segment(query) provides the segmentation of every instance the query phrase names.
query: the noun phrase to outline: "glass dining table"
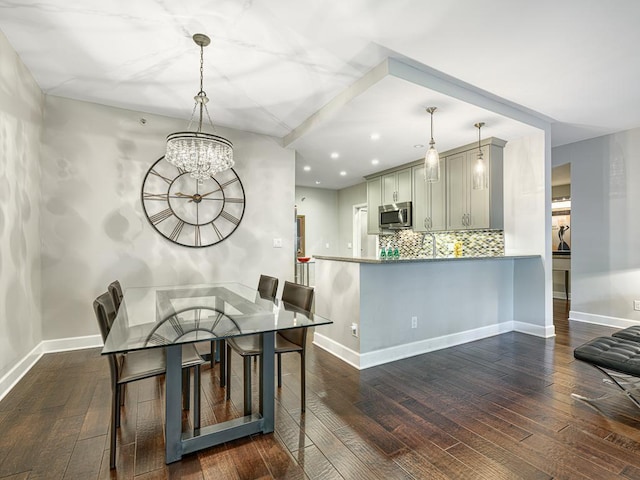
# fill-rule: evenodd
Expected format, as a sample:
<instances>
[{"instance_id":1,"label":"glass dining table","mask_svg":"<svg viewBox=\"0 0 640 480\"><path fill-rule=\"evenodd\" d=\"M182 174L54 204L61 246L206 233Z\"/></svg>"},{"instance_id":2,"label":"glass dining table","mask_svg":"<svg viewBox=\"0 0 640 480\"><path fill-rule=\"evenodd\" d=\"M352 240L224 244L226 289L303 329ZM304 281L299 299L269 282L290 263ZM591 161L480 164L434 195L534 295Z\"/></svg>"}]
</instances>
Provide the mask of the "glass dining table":
<instances>
[{"instance_id":1,"label":"glass dining table","mask_svg":"<svg viewBox=\"0 0 640 480\"><path fill-rule=\"evenodd\" d=\"M253 434L273 432L275 412L274 347L276 332L287 329L312 327L333 323L327 319L277 300L262 298L256 290L238 283L221 283L202 285L126 288L123 300L102 351L103 355L155 348L166 348L165 410L165 462L171 463L179 460L186 454ZM221 340L249 334L260 334L262 341L262 353L259 365L259 412L246 416L188 431L182 431L182 407L181 403L182 385L182 345L204 341Z\"/></svg>"}]
</instances>

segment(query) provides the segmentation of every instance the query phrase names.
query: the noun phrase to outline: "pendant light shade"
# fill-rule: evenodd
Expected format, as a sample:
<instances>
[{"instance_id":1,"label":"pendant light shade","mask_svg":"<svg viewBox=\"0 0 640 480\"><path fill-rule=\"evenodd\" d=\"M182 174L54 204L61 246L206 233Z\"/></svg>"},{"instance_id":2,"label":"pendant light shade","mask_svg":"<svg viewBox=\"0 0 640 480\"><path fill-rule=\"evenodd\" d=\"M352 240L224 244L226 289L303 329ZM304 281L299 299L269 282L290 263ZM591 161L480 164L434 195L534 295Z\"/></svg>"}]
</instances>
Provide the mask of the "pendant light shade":
<instances>
[{"instance_id":1,"label":"pendant light shade","mask_svg":"<svg viewBox=\"0 0 640 480\"><path fill-rule=\"evenodd\" d=\"M482 190L486 188L487 178L487 169L486 164L481 147L481 128L485 125L483 121L474 125L478 130L478 154L477 159L473 166L473 190Z\"/></svg>"},{"instance_id":2,"label":"pendant light shade","mask_svg":"<svg viewBox=\"0 0 640 480\"><path fill-rule=\"evenodd\" d=\"M435 147L435 143L433 137L433 113L436 111L437 107L430 107L425 110L431 115L431 137L428 151L426 152L424 166L425 182L434 183L440 181L440 166L439 155Z\"/></svg>"},{"instance_id":3,"label":"pendant light shade","mask_svg":"<svg viewBox=\"0 0 640 480\"><path fill-rule=\"evenodd\" d=\"M210 38L203 34L195 34L192 39L200 48L200 90L194 98L195 103L187 130L190 130L197 109L199 113L198 126L197 131L185 131L173 133L167 136L165 159L175 166L189 173L191 177L201 180L209 178L217 173L234 167L233 152L233 146L231 142L223 137L202 131L203 117L204 112L215 132L207 107L208 98L203 89L203 47L210 44Z\"/></svg>"}]
</instances>

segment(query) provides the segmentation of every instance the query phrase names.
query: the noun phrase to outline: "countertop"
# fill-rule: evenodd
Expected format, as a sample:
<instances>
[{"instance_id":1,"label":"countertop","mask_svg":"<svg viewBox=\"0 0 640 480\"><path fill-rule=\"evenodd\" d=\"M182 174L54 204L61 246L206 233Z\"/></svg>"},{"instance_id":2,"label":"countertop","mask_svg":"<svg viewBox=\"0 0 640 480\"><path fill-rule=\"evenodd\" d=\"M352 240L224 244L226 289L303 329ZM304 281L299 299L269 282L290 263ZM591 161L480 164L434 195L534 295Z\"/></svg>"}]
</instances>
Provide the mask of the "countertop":
<instances>
[{"instance_id":1,"label":"countertop","mask_svg":"<svg viewBox=\"0 0 640 480\"><path fill-rule=\"evenodd\" d=\"M314 255L314 259L319 260L326 260L356 263L379 264L387 264L410 263L420 262L467 261L500 260L523 259L540 258L540 255L511 255L499 256L477 257L458 257L414 258L401 258L397 260L382 260L371 257L349 257L327 256L320 256Z\"/></svg>"}]
</instances>

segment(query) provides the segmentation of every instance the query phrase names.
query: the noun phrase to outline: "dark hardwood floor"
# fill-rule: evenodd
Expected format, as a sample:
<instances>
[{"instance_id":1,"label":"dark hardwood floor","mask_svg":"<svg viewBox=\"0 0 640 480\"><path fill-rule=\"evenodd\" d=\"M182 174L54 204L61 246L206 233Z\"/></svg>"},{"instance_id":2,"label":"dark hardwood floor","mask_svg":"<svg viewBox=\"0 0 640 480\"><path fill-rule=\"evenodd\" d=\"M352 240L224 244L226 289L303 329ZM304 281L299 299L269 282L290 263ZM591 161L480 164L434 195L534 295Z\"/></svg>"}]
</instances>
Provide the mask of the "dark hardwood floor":
<instances>
[{"instance_id":1,"label":"dark hardwood floor","mask_svg":"<svg viewBox=\"0 0 640 480\"><path fill-rule=\"evenodd\" d=\"M600 403L601 412L571 398L571 391L594 397L611 391L595 370L574 360L572 349L595 336L612 334L613 329L567 321L568 304L557 299L553 305L557 337L544 339L517 333L509 333L358 372L316 347L309 347L306 414L300 413L298 359L296 355L283 356L284 386L277 392L275 433L229 443L189 456L171 466L164 465L162 379L150 379L132 384L128 389L118 438L117 471L108 471L108 437L110 392L107 361L94 349L45 355L0 403L0 478L13 480L134 478L140 480L171 478L200 479L451 479L640 479L640 411L621 394ZM224 391L218 387L218 369L203 369L203 424L240 416L242 408L241 365L238 355L233 357L232 401L225 401Z\"/></svg>"}]
</instances>

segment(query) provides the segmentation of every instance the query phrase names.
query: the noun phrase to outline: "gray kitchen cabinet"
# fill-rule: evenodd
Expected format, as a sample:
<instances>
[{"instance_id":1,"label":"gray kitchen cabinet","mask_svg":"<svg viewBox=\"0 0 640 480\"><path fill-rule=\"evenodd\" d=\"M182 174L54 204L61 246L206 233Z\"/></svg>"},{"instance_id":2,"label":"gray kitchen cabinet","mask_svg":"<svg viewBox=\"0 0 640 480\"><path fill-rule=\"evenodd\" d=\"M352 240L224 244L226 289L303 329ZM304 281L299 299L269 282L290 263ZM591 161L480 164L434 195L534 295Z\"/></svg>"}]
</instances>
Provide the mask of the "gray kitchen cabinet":
<instances>
[{"instance_id":1,"label":"gray kitchen cabinet","mask_svg":"<svg viewBox=\"0 0 640 480\"><path fill-rule=\"evenodd\" d=\"M407 202L412 200L412 175L411 168L405 168L405 169L386 174L382 176L382 204L390 204L402 202Z\"/></svg>"},{"instance_id":2,"label":"gray kitchen cabinet","mask_svg":"<svg viewBox=\"0 0 640 480\"><path fill-rule=\"evenodd\" d=\"M370 235L376 235L380 233L379 224L379 212L378 208L382 203L382 177L376 177L367 181L367 213L368 217L367 226L367 233Z\"/></svg>"},{"instance_id":3,"label":"gray kitchen cabinet","mask_svg":"<svg viewBox=\"0 0 640 480\"><path fill-rule=\"evenodd\" d=\"M455 152L445 158L446 170L446 229L453 230L502 229L503 225L503 197L502 150L504 144L485 143L482 147L487 170L487 179L486 188L481 190L473 190L473 170L478 154L478 148Z\"/></svg>"},{"instance_id":4,"label":"gray kitchen cabinet","mask_svg":"<svg viewBox=\"0 0 640 480\"><path fill-rule=\"evenodd\" d=\"M412 170L413 186L412 190L413 198L412 202L413 210L413 231L421 232L428 231L440 231L446 229L445 189L446 183L446 173L443 159L441 157L440 162L441 174L440 181L432 183L425 182L424 175L424 165L415 165Z\"/></svg>"}]
</instances>

